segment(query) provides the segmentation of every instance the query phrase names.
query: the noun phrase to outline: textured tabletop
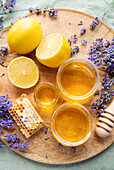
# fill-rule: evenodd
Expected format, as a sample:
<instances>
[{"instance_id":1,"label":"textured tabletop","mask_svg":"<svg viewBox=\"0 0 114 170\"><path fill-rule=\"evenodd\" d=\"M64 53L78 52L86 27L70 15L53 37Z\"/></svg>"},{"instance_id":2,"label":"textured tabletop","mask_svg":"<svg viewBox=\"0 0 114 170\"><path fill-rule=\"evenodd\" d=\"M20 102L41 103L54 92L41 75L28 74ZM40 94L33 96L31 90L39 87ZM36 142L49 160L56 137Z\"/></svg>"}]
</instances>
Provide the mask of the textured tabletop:
<instances>
[{"instance_id":1,"label":"textured tabletop","mask_svg":"<svg viewBox=\"0 0 114 170\"><path fill-rule=\"evenodd\" d=\"M81 162L69 165L60 166L56 166L44 164L32 161L22 157L16 153L8 149L0 151L0 170L35 170L39 169L43 170L48 169L58 169L62 170L66 169L87 170L114 170L114 144L111 145L111 146L104 151L98 155L88 160ZM98 16L96 15L106 6L114 0L93 0L95 1L89 0L40 0L16 0L15 10L16 9L20 9L24 8L35 7L42 8L47 7L52 8L50 7L61 8L67 8L74 9L76 10L85 12L94 16ZM23 11L19 12L13 13L6 17L5 21L4 22L4 26L8 25L13 21L22 16L27 14L27 12L26 11ZM104 19L104 22L112 28L114 28L114 7L113 7ZM0 143L2 143L1 140Z\"/></svg>"}]
</instances>

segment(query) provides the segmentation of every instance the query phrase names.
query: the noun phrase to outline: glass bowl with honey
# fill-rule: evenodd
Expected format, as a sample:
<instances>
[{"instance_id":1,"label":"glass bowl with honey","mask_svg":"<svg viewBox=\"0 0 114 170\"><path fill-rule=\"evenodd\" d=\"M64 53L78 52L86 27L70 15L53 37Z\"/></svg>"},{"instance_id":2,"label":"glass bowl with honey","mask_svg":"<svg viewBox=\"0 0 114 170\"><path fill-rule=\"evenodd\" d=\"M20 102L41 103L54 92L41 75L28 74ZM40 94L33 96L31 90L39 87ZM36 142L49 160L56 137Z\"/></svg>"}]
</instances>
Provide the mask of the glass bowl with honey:
<instances>
[{"instance_id":1,"label":"glass bowl with honey","mask_svg":"<svg viewBox=\"0 0 114 170\"><path fill-rule=\"evenodd\" d=\"M71 58L66 61L62 64L58 70L57 75L56 81L57 83L57 88L59 93L62 98L69 102L74 102L83 104L84 103L90 99L94 94L98 88L99 86L100 81L100 77L98 69L96 67L92 62L85 58L81 58L76 57L78 58Z\"/></svg>"},{"instance_id":2,"label":"glass bowl with honey","mask_svg":"<svg viewBox=\"0 0 114 170\"><path fill-rule=\"evenodd\" d=\"M58 100L58 93L56 87L52 84L48 82L43 82L45 83L41 83L37 86L36 87L34 91L34 98L36 102L39 107L47 109L54 106L57 102Z\"/></svg>"},{"instance_id":3,"label":"glass bowl with honey","mask_svg":"<svg viewBox=\"0 0 114 170\"><path fill-rule=\"evenodd\" d=\"M91 135L93 124L92 125L92 120L91 116L89 112L85 107L80 104L76 103L66 103L61 105L53 112L51 119L51 130L53 135L58 142L66 146L71 146L71 147L80 145L84 143L88 140Z\"/></svg>"}]
</instances>

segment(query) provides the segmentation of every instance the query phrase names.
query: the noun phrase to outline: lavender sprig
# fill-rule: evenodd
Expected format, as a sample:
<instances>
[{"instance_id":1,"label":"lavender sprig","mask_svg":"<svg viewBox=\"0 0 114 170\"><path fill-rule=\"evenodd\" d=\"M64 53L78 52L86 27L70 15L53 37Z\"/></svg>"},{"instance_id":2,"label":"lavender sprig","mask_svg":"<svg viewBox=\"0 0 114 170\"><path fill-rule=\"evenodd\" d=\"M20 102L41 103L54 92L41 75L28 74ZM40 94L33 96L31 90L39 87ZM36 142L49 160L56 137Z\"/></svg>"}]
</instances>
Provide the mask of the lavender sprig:
<instances>
[{"instance_id":1,"label":"lavender sprig","mask_svg":"<svg viewBox=\"0 0 114 170\"><path fill-rule=\"evenodd\" d=\"M94 44L91 46L90 47L89 52L91 56L87 59L90 59L96 66L100 66L103 63L104 64L102 68L112 77L114 76L114 44L113 46L114 42L114 38L113 36L112 42L111 42L107 40L105 41L107 42L103 43L103 39L102 37L95 40L97 41L92 43Z\"/></svg>"},{"instance_id":2,"label":"lavender sprig","mask_svg":"<svg viewBox=\"0 0 114 170\"><path fill-rule=\"evenodd\" d=\"M36 7L36 8L29 7L31 8L28 9L30 13L31 13L35 12L37 15L43 13L44 14L49 13L47 14L51 17L55 17L53 16L57 17L58 11L57 9L52 8L48 9L48 8L41 9Z\"/></svg>"},{"instance_id":3,"label":"lavender sprig","mask_svg":"<svg viewBox=\"0 0 114 170\"><path fill-rule=\"evenodd\" d=\"M4 4L2 0L0 0L0 4L1 10L0 11L0 15L3 15L1 16L0 17L0 30L1 32L4 28L4 26L2 24L4 17L3 16L4 14L8 14L12 12L13 10L13 8L15 4L15 0L6 0Z\"/></svg>"},{"instance_id":4,"label":"lavender sprig","mask_svg":"<svg viewBox=\"0 0 114 170\"><path fill-rule=\"evenodd\" d=\"M103 79L102 83L101 90L107 90L111 88L114 84L114 76L111 80L107 74Z\"/></svg>"},{"instance_id":5,"label":"lavender sprig","mask_svg":"<svg viewBox=\"0 0 114 170\"><path fill-rule=\"evenodd\" d=\"M29 146L27 142L28 141L23 141L21 140L19 135L15 133L9 134L11 133L6 133L8 134L4 135L3 139L4 139L9 143L8 146L10 148L10 152L11 151L15 149L18 151L21 151L22 152L28 149L29 147ZM0 149L3 149L3 147L4 146L0 145Z\"/></svg>"},{"instance_id":6,"label":"lavender sprig","mask_svg":"<svg viewBox=\"0 0 114 170\"><path fill-rule=\"evenodd\" d=\"M97 16L92 22L90 25L90 29L93 30L94 30L99 23L100 22Z\"/></svg>"},{"instance_id":7,"label":"lavender sprig","mask_svg":"<svg viewBox=\"0 0 114 170\"><path fill-rule=\"evenodd\" d=\"M95 17L91 24L88 25L86 29L85 27L81 29L80 34L81 35L85 34L86 30L90 27L90 31L91 29L93 31L86 40L82 40L81 43L82 41L82 45L87 45L87 42L98 29L102 23L103 22L101 21L105 18L103 17L100 18L103 19L100 21L98 17L99 17L99 14L103 11L105 11L103 15L104 16L106 15L113 6L113 3L111 3L106 7L99 13L97 17ZM107 11L106 9L109 7L109 8Z\"/></svg>"},{"instance_id":8,"label":"lavender sprig","mask_svg":"<svg viewBox=\"0 0 114 170\"><path fill-rule=\"evenodd\" d=\"M101 92L101 96L99 100L98 98L96 101L96 103L93 103L91 109L94 109L95 112L97 109L97 116L98 118L101 114L102 113L104 112L107 106L106 103L111 100L112 96L114 96L114 90L110 90L112 91L105 92L107 91Z\"/></svg>"},{"instance_id":9,"label":"lavender sprig","mask_svg":"<svg viewBox=\"0 0 114 170\"><path fill-rule=\"evenodd\" d=\"M49 13L47 14L51 17L52 17L56 18L58 13L58 10L54 8L47 8L41 9L36 7L36 8L29 7L31 8L25 9L13 10L13 8L15 4L15 0L7 0L5 4L3 4L2 8L3 8L1 13L0 11L0 15L2 15L0 18L0 32L1 31L8 27L9 26L5 27L1 24L2 21L3 23L3 15L20 11L29 11L31 13L36 13L37 15L42 13L43 14ZM10 26L12 26L12 21L11 24Z\"/></svg>"},{"instance_id":10,"label":"lavender sprig","mask_svg":"<svg viewBox=\"0 0 114 170\"><path fill-rule=\"evenodd\" d=\"M79 52L79 46L75 46L74 48L71 48L71 56L76 53Z\"/></svg>"},{"instance_id":11,"label":"lavender sprig","mask_svg":"<svg viewBox=\"0 0 114 170\"><path fill-rule=\"evenodd\" d=\"M114 84L114 76L111 80L109 76L110 75L106 75L103 79L102 83L101 90L97 91L99 92L96 92L95 96L97 94L100 94L101 91L100 99L98 99L97 98L96 103L93 103L91 109L94 109L94 111L97 111L97 116L99 117L101 114L102 113L106 110L104 109L108 106L106 105L112 98L113 95L114 97L114 90L108 90L111 89Z\"/></svg>"},{"instance_id":12,"label":"lavender sprig","mask_svg":"<svg viewBox=\"0 0 114 170\"><path fill-rule=\"evenodd\" d=\"M8 95L4 95L6 96L0 96L0 125L2 128L6 128L10 129L10 128L14 127L13 121L14 121L12 117L9 112L9 110L12 106L12 102L9 100L8 99Z\"/></svg>"}]
</instances>

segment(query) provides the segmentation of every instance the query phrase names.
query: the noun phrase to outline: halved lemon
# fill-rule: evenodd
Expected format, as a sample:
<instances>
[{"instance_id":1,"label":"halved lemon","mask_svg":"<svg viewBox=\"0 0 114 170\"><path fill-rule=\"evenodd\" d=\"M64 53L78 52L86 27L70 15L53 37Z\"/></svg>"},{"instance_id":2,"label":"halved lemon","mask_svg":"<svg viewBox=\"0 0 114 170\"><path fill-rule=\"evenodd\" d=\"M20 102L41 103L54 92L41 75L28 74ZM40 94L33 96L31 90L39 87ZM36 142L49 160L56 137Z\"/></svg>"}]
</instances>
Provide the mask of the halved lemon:
<instances>
[{"instance_id":1,"label":"halved lemon","mask_svg":"<svg viewBox=\"0 0 114 170\"><path fill-rule=\"evenodd\" d=\"M40 44L37 48L36 51L36 56L39 61L40 62L44 65L49 67L56 68L58 67L65 61L70 57L70 46L67 40L62 34L58 33L55 33L48 35Z\"/></svg>"},{"instance_id":2,"label":"halved lemon","mask_svg":"<svg viewBox=\"0 0 114 170\"><path fill-rule=\"evenodd\" d=\"M33 60L27 57L21 56L19 57L18 57L12 60L9 64L7 70L8 77L9 79L15 86L25 89L29 88L35 85L37 82L39 78L39 70L37 66Z\"/></svg>"}]
</instances>

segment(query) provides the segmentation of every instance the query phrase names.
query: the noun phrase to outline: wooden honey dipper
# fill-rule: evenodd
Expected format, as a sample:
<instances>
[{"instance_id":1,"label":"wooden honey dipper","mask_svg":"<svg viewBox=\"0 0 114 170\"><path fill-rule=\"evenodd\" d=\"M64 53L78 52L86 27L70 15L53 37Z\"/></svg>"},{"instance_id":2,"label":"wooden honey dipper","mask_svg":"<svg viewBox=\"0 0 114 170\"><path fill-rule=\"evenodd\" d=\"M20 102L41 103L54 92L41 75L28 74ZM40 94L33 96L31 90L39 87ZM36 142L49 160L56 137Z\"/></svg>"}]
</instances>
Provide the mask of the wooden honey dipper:
<instances>
[{"instance_id":1,"label":"wooden honey dipper","mask_svg":"<svg viewBox=\"0 0 114 170\"><path fill-rule=\"evenodd\" d=\"M96 127L96 133L99 137L104 138L108 137L109 136L111 131L112 131L112 129L114 126L114 99L113 101L107 108L104 113L101 113L101 117L98 118L98 121Z\"/></svg>"}]
</instances>

